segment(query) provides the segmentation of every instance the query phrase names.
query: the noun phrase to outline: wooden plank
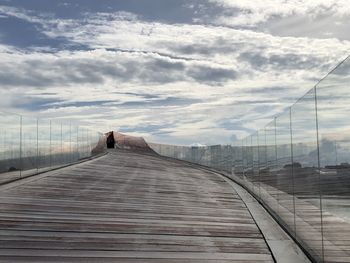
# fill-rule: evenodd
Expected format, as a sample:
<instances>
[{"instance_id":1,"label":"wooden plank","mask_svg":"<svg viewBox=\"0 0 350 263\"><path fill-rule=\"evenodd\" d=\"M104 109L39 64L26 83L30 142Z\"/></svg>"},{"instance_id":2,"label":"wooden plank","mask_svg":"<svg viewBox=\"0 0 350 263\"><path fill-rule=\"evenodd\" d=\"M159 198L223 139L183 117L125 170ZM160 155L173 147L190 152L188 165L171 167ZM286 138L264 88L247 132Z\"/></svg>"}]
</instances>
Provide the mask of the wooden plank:
<instances>
[{"instance_id":1,"label":"wooden plank","mask_svg":"<svg viewBox=\"0 0 350 263\"><path fill-rule=\"evenodd\" d=\"M249 262L274 262L264 239L243 202L230 186L215 174L186 166L151 155L142 155L125 151L115 151L105 156L82 164L57 171L51 176L42 176L35 180L31 179L22 184L17 182L14 187L0 188L0 262L83 262L86 258L91 262Z\"/></svg>"}]
</instances>

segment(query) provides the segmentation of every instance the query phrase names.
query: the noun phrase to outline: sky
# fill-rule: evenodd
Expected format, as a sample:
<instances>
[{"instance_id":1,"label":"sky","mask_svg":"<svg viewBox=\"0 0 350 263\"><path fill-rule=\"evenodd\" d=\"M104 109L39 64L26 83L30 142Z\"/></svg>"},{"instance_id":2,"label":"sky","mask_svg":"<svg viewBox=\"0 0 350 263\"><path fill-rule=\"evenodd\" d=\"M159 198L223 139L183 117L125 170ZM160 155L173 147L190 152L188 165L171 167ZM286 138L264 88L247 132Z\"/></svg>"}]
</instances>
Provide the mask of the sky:
<instances>
[{"instance_id":1,"label":"sky","mask_svg":"<svg viewBox=\"0 0 350 263\"><path fill-rule=\"evenodd\" d=\"M127 0L72 0L68 1L46 0L0 0L0 110L45 118L56 118L94 127L104 132L112 129L138 136L154 142L189 145L230 144L268 123L310 89L343 59L349 55L350 45L350 6L347 0Z\"/></svg>"}]
</instances>

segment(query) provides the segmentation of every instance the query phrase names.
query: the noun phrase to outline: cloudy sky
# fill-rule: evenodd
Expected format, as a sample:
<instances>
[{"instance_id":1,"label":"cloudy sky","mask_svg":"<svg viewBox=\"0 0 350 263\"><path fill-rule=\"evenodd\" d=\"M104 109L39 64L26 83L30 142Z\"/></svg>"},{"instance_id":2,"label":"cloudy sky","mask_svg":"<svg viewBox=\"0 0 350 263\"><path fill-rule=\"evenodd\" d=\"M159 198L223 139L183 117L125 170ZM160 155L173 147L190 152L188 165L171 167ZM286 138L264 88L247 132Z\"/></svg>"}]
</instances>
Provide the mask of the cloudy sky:
<instances>
[{"instance_id":1,"label":"cloudy sky","mask_svg":"<svg viewBox=\"0 0 350 263\"><path fill-rule=\"evenodd\" d=\"M247 134L269 122L273 117L305 93L332 68L350 53L350 5L348 0L143 0L72 0L68 1L46 0L0 0L0 109L32 116L77 120L83 124L98 127L103 131L114 129L142 136L151 141L180 144L209 144L228 143Z\"/></svg>"}]
</instances>

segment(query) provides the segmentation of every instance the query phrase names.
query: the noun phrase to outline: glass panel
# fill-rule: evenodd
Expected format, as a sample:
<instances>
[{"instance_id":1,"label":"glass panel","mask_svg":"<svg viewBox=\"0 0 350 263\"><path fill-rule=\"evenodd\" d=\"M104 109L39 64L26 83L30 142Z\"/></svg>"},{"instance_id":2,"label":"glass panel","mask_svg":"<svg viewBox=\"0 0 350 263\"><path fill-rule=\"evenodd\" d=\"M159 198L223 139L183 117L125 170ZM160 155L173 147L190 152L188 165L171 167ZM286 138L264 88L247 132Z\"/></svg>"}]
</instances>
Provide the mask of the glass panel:
<instances>
[{"instance_id":1,"label":"glass panel","mask_svg":"<svg viewBox=\"0 0 350 263\"><path fill-rule=\"evenodd\" d=\"M291 145L290 113L289 109L288 112L286 112L282 115L276 118L276 136L277 158L276 182L278 207L276 213L283 221L281 222L294 234L295 229L294 218L294 209L293 186L292 164Z\"/></svg>"},{"instance_id":2,"label":"glass panel","mask_svg":"<svg viewBox=\"0 0 350 263\"><path fill-rule=\"evenodd\" d=\"M207 145L205 148L205 157L204 161L205 159L204 163L206 163L203 165L209 166L210 164L211 157L210 154L210 149Z\"/></svg>"},{"instance_id":3,"label":"glass panel","mask_svg":"<svg viewBox=\"0 0 350 263\"><path fill-rule=\"evenodd\" d=\"M181 155L179 150L179 146L174 146L174 158L176 159L180 159L180 155Z\"/></svg>"},{"instance_id":4,"label":"glass panel","mask_svg":"<svg viewBox=\"0 0 350 263\"><path fill-rule=\"evenodd\" d=\"M197 163L198 158L197 155L198 147L193 147L195 146L191 147L190 146L191 156L191 162L196 163Z\"/></svg>"},{"instance_id":5,"label":"glass panel","mask_svg":"<svg viewBox=\"0 0 350 263\"><path fill-rule=\"evenodd\" d=\"M319 138L320 171L321 181L323 224L324 254L325 261L332 262L349 261L350 257L350 132L350 95L349 91L350 79L350 59L348 58L321 82L317 87L317 112L318 116Z\"/></svg>"},{"instance_id":6,"label":"glass panel","mask_svg":"<svg viewBox=\"0 0 350 263\"><path fill-rule=\"evenodd\" d=\"M82 159L86 157L86 147L85 143L86 139L86 132L85 128L81 127L78 127L78 159Z\"/></svg>"},{"instance_id":7,"label":"glass panel","mask_svg":"<svg viewBox=\"0 0 350 263\"><path fill-rule=\"evenodd\" d=\"M197 147L197 159L199 164L203 164L204 165L206 164L205 155L206 151L206 147Z\"/></svg>"},{"instance_id":8,"label":"glass panel","mask_svg":"<svg viewBox=\"0 0 350 263\"><path fill-rule=\"evenodd\" d=\"M244 140L241 140L243 141L237 143L235 149L236 149L235 153L233 157L234 159L234 166L232 170L232 174L239 177L239 179L243 179L243 163L245 148L244 144Z\"/></svg>"},{"instance_id":9,"label":"glass panel","mask_svg":"<svg viewBox=\"0 0 350 263\"><path fill-rule=\"evenodd\" d=\"M264 201L274 212L278 211L278 204L277 199L278 201L277 174L277 158L276 135L276 131L275 120L269 124L265 127L266 145L267 172L264 175L262 181L266 187L266 197Z\"/></svg>"},{"instance_id":10,"label":"glass panel","mask_svg":"<svg viewBox=\"0 0 350 263\"><path fill-rule=\"evenodd\" d=\"M16 179L20 178L21 172L20 173L21 166L20 153L21 149L20 144L21 139L20 136L20 129L21 117L18 115L0 112L0 184Z\"/></svg>"},{"instance_id":11,"label":"glass panel","mask_svg":"<svg viewBox=\"0 0 350 263\"><path fill-rule=\"evenodd\" d=\"M22 177L37 173L38 169L38 161L37 157L38 153L38 149L37 132L38 134L37 125L37 119L28 117L22 117L22 159L21 163L22 173Z\"/></svg>"},{"instance_id":12,"label":"glass panel","mask_svg":"<svg viewBox=\"0 0 350 263\"><path fill-rule=\"evenodd\" d=\"M70 131L71 129L71 145L72 161L74 162L79 160L79 149L78 134L79 130L78 126L71 126Z\"/></svg>"},{"instance_id":13,"label":"glass panel","mask_svg":"<svg viewBox=\"0 0 350 263\"><path fill-rule=\"evenodd\" d=\"M309 248L309 251L315 259L322 259L322 234L320 202L319 181L318 156L315 105L315 94L313 89L298 101L291 109L292 122L293 162L292 170L294 177L295 204L296 236L299 241Z\"/></svg>"},{"instance_id":14,"label":"glass panel","mask_svg":"<svg viewBox=\"0 0 350 263\"><path fill-rule=\"evenodd\" d=\"M71 149L72 145L71 144L71 129L70 124L64 123L62 123L62 160L63 164L67 164L71 162Z\"/></svg>"},{"instance_id":15,"label":"glass panel","mask_svg":"<svg viewBox=\"0 0 350 263\"><path fill-rule=\"evenodd\" d=\"M265 201L269 199L267 192L267 184L269 176L268 172L267 163L267 153L266 140L266 136L265 129L258 131L258 139L259 167L259 196L261 200L265 200Z\"/></svg>"},{"instance_id":16,"label":"glass panel","mask_svg":"<svg viewBox=\"0 0 350 263\"><path fill-rule=\"evenodd\" d=\"M90 134L90 146L91 152L90 150L90 155L94 155L99 153L95 151L95 149L99 141L100 135L97 131L91 130L89 130ZM71 154L73 151L73 149L71 145ZM71 126L71 130L72 132L72 128Z\"/></svg>"},{"instance_id":17,"label":"glass panel","mask_svg":"<svg viewBox=\"0 0 350 263\"><path fill-rule=\"evenodd\" d=\"M41 170L45 170L49 167L50 167L50 122L49 120L40 120L39 118L38 123L38 169Z\"/></svg>"},{"instance_id":18,"label":"glass panel","mask_svg":"<svg viewBox=\"0 0 350 263\"><path fill-rule=\"evenodd\" d=\"M219 169L220 167L219 162L220 164L220 157L219 153L220 147L219 145L213 145L215 146L210 146L211 165L210 165L211 167Z\"/></svg>"},{"instance_id":19,"label":"glass panel","mask_svg":"<svg viewBox=\"0 0 350 263\"><path fill-rule=\"evenodd\" d=\"M246 138L242 140L242 179L245 180L245 172L247 165L247 159L248 161L247 154L247 142Z\"/></svg>"},{"instance_id":20,"label":"glass panel","mask_svg":"<svg viewBox=\"0 0 350 263\"><path fill-rule=\"evenodd\" d=\"M77 127L71 126L71 124L62 124L58 121L53 121L28 117L24 117L14 114L0 112L0 184L6 182L33 174L73 162L79 159L91 156L92 150L97 144L102 135L89 129L82 129L80 134Z\"/></svg>"},{"instance_id":21,"label":"glass panel","mask_svg":"<svg viewBox=\"0 0 350 263\"><path fill-rule=\"evenodd\" d=\"M175 154L175 148L172 144L171 147L171 151L170 155L171 153L171 158L174 158ZM190 149L189 148L189 150L190 150Z\"/></svg>"},{"instance_id":22,"label":"glass panel","mask_svg":"<svg viewBox=\"0 0 350 263\"><path fill-rule=\"evenodd\" d=\"M238 144L234 146L227 146L219 145L204 147L182 147L177 154L189 161L201 163L215 168L231 172L233 177L242 183L249 190L259 196L291 234L297 239L316 261L333 262L347 262L350 257L350 139L350 130L350 96L348 91L350 80L350 58L348 58L324 79L283 114L270 123L263 129L252 135L245 138ZM317 90L317 104L315 100ZM316 115L316 103L318 108Z\"/></svg>"},{"instance_id":23,"label":"glass panel","mask_svg":"<svg viewBox=\"0 0 350 263\"><path fill-rule=\"evenodd\" d=\"M51 167L55 167L60 165L63 163L62 158L62 126L60 122L55 121L51 121L51 159L50 164L51 162Z\"/></svg>"},{"instance_id":24,"label":"glass panel","mask_svg":"<svg viewBox=\"0 0 350 263\"><path fill-rule=\"evenodd\" d=\"M253 177L253 160L252 141L252 137L250 136L248 136L246 140L246 156L247 160L244 175L245 175L245 179L247 183L247 186L250 191L254 192Z\"/></svg>"},{"instance_id":25,"label":"glass panel","mask_svg":"<svg viewBox=\"0 0 350 263\"><path fill-rule=\"evenodd\" d=\"M229 173L231 173L231 171L233 164L233 152L234 148L230 145L226 145L222 147L224 147L223 153L223 170Z\"/></svg>"},{"instance_id":26,"label":"glass panel","mask_svg":"<svg viewBox=\"0 0 350 263\"><path fill-rule=\"evenodd\" d=\"M251 179L253 186L253 191L259 198L260 194L259 165L259 150L258 137L258 133L256 133L251 136L251 141L252 161L252 179Z\"/></svg>"}]
</instances>

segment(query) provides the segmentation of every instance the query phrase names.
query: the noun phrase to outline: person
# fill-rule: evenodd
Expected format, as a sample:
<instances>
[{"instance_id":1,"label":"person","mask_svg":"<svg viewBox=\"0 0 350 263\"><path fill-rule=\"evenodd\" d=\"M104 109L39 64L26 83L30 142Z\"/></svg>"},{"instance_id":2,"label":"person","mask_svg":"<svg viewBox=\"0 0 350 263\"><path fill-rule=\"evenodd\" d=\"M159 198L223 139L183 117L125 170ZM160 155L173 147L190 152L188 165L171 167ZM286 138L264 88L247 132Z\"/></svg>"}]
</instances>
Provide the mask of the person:
<instances>
[{"instance_id":1,"label":"person","mask_svg":"<svg viewBox=\"0 0 350 263\"><path fill-rule=\"evenodd\" d=\"M111 131L108 136L107 139L106 144L107 142L107 148L113 148L115 147L115 143L113 131Z\"/></svg>"}]
</instances>

